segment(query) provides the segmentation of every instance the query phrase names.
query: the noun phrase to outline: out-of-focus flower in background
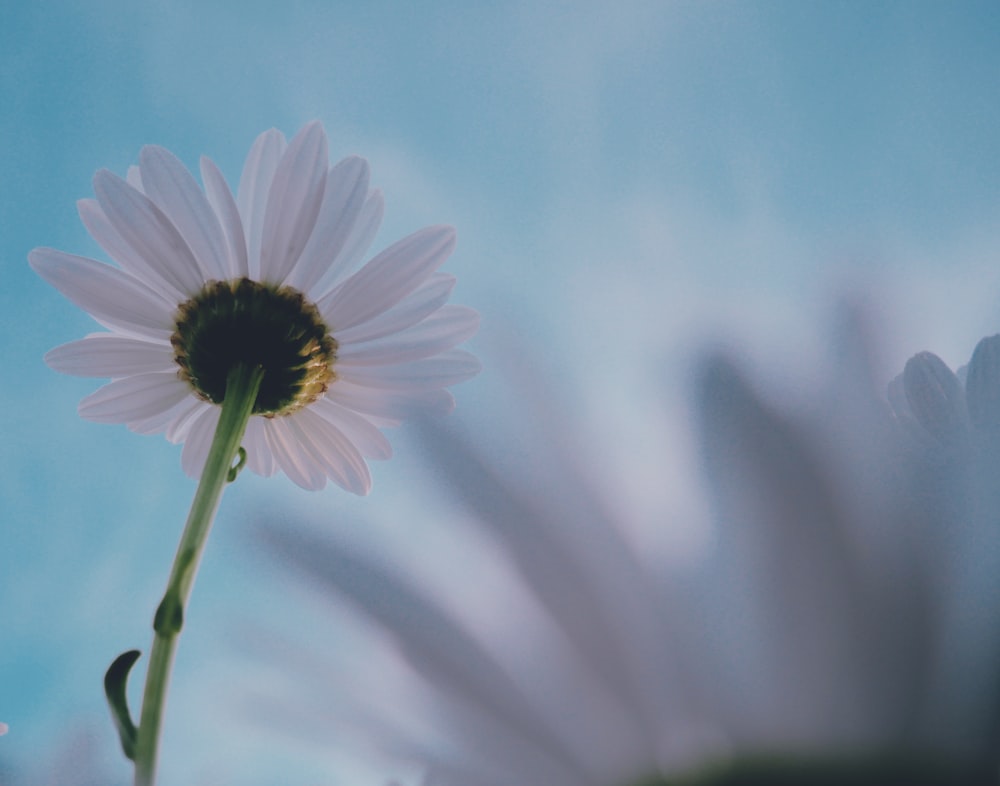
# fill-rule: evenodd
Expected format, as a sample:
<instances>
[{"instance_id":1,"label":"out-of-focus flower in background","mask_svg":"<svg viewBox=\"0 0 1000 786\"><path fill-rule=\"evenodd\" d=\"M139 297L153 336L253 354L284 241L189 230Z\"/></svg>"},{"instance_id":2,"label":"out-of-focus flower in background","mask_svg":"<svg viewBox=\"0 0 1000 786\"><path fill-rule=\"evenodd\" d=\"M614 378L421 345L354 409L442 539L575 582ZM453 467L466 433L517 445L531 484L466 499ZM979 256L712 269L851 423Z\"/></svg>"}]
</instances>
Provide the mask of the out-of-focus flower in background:
<instances>
[{"instance_id":1,"label":"out-of-focus flower in background","mask_svg":"<svg viewBox=\"0 0 1000 786\"><path fill-rule=\"evenodd\" d=\"M693 567L665 565L643 553L630 533L629 501L602 487L604 456L572 427L540 388L522 390L518 409L534 409L533 440L505 453L488 434L427 423L422 436L435 474L462 512L461 523L478 529L498 550L484 553L483 572L498 552L516 580L489 605L472 608L478 587L445 596L426 587L417 575L325 532L274 520L273 547L324 603L344 596L387 632L406 668L352 687L358 699L342 723L330 698L339 677L315 651L295 662L305 690L284 694L286 727L345 746L350 733L421 770L426 784L445 786L623 786L660 783L695 772L709 782L993 783L996 777L1000 656L1000 484L993 460L1000 449L1000 352L994 338L979 345L964 386L938 361L919 355L893 385L893 408L877 391L875 362L863 321L852 314L840 330L833 359L819 383L771 391L725 352L707 353L694 386L693 412L712 521L711 544Z\"/></svg>"}]
</instances>

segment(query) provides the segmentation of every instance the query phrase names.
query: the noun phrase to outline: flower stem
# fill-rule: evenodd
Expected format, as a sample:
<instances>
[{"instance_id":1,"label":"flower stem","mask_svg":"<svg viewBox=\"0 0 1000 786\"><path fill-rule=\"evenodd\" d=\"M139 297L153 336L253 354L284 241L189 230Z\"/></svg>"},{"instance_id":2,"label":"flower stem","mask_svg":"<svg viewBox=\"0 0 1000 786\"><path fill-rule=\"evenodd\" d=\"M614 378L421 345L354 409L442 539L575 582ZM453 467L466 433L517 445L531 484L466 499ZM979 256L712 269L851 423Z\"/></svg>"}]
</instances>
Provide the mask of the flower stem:
<instances>
[{"instance_id":1,"label":"flower stem","mask_svg":"<svg viewBox=\"0 0 1000 786\"><path fill-rule=\"evenodd\" d=\"M154 639L146 678L135 752L135 786L154 786L160 731L170 674L187 601L218 504L252 412L263 375L262 368L237 365L229 372L219 420L208 456L177 551L165 593L154 618Z\"/></svg>"}]
</instances>

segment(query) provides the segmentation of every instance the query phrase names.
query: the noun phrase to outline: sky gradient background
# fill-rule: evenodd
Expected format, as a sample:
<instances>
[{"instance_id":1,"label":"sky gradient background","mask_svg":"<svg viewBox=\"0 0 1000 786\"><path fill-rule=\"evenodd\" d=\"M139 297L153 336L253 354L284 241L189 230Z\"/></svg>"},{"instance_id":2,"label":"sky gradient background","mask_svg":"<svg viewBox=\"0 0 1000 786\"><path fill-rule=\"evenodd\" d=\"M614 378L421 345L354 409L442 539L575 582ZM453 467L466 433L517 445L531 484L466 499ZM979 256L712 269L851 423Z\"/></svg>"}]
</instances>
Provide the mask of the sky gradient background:
<instances>
[{"instance_id":1,"label":"sky gradient background","mask_svg":"<svg viewBox=\"0 0 1000 786\"><path fill-rule=\"evenodd\" d=\"M683 408L691 364L708 345L724 340L779 384L805 374L825 348L838 296L862 297L881 333L886 380L912 353L931 348L954 367L966 362L978 338L1000 331L1000 6L993 2L675 2L345 3L298 0L282 2L15 2L6 5L0 31L0 303L4 331L0 456L0 717L11 729L0 741L0 783L65 783L58 760L83 757L120 784L130 780L106 715L99 681L112 658L126 648L148 648L151 619L195 485L181 473L178 446L78 419L75 405L98 381L59 376L41 362L44 352L98 327L30 271L25 255L40 244L104 258L76 217L75 200L92 195L91 176L104 166L122 174L145 143L164 144L194 169L201 153L213 158L234 186L252 139L272 125L290 136L313 117L325 122L333 158L361 153L386 197L386 216L375 250L428 223L456 225L459 247L445 269L460 278L453 300L483 312L484 330L471 344L487 363L481 378L455 389L462 418L474 428L496 422L505 367L490 357L524 351L607 448L610 476L641 517L662 505L697 518ZM163 784L347 783L357 776L332 739L326 759L307 754L240 702L245 631L308 616L281 587L245 523L258 508L326 518L358 539L401 554L437 554L444 573L460 535L435 514L404 428L391 435L399 457L375 468L375 490L361 501L335 489L312 495L284 480L244 476L226 494L191 606L166 719ZM673 481L648 492L652 476ZM678 550L698 540L677 535ZM668 414L649 414L662 398Z\"/></svg>"}]
</instances>

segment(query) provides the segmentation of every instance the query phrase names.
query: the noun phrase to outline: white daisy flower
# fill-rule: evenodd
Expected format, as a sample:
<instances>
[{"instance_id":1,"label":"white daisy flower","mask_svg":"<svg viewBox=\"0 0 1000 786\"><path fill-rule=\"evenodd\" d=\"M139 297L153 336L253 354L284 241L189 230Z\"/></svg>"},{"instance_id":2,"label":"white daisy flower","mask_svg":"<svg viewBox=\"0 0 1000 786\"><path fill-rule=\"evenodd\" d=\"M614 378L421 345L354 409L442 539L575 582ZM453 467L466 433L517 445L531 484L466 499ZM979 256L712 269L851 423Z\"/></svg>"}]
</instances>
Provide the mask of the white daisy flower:
<instances>
[{"instance_id":1,"label":"white daisy flower","mask_svg":"<svg viewBox=\"0 0 1000 786\"><path fill-rule=\"evenodd\" d=\"M299 715L303 734L337 739L361 729L388 754L422 767L428 786L665 786L669 784L833 783L984 784L997 782L1000 684L1000 494L996 471L1000 442L1000 347L999 338L984 341L969 366L966 390L943 364L921 356L910 363L902 383L914 418L928 437L915 452L886 403L875 394L866 355L855 341L825 382L796 406L780 405L761 394L727 358L708 358L697 389L696 422L715 527L713 548L695 570L685 573L643 558L626 534L627 500L609 505L580 465L579 430L555 428L556 409L546 404L537 442L511 462L461 436L433 426L423 435L438 472L470 519L500 546L518 585L495 600L493 626L466 612L463 594L444 600L415 576L319 530L290 536L286 520L269 542L309 578L315 591L345 596L387 632L404 667L384 697L379 682L364 683L355 713L331 727L336 712L316 687L343 679L307 656L295 661L305 689L285 715ZM403 695L416 696L422 714L392 706ZM952 452L972 423L975 447ZM545 469L536 476L521 470L531 460ZM607 474L599 455L593 469Z\"/></svg>"},{"instance_id":2,"label":"white daisy flower","mask_svg":"<svg viewBox=\"0 0 1000 786\"><path fill-rule=\"evenodd\" d=\"M202 189L176 156L161 147L146 146L125 180L104 169L93 178L96 198L79 201L79 213L87 229L119 267L48 248L36 248L28 257L34 270L108 330L53 349L45 359L57 371L80 376L109 377L112 381L80 402L80 415L95 422L122 423L140 434L164 433L172 443L183 442L182 466L191 477L200 475L216 428L229 369L238 363L262 366L265 374L243 442L248 468L266 477L280 470L304 489L320 489L330 480L357 494L368 493L372 481L366 459L388 459L392 449L379 428L397 425L415 410L450 410L455 402L446 388L476 374L480 366L471 354L454 348L476 332L479 316L469 308L446 304L456 279L437 271L455 247L455 231L449 226L432 226L413 233L358 267L379 227L383 212L382 193L369 188L369 166L363 158L349 157L329 167L325 129L313 121L288 142L276 129L260 135L249 152L235 197L213 161L201 158Z\"/></svg>"}]
</instances>

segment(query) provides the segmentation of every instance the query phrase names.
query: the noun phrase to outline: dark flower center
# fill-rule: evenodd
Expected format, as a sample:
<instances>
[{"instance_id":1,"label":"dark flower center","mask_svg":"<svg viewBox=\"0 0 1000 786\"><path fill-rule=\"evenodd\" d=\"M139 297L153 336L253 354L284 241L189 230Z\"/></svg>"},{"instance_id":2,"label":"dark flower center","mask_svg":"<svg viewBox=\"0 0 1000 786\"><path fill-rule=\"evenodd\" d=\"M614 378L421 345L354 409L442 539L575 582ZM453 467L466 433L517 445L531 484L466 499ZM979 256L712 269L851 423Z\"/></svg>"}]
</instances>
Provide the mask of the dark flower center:
<instances>
[{"instance_id":1,"label":"dark flower center","mask_svg":"<svg viewBox=\"0 0 1000 786\"><path fill-rule=\"evenodd\" d=\"M237 364L263 368L264 374L253 412L267 416L284 415L306 406L323 395L334 378L333 365L336 358L337 345L315 306L298 291L289 287L275 287L242 278L237 280L209 282L202 291L180 305L175 320L176 328L171 340L181 377L187 380L200 398L219 405L224 399L228 372Z\"/></svg>"}]
</instances>

